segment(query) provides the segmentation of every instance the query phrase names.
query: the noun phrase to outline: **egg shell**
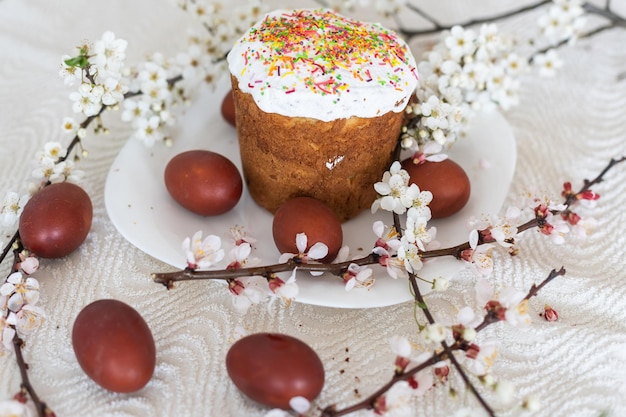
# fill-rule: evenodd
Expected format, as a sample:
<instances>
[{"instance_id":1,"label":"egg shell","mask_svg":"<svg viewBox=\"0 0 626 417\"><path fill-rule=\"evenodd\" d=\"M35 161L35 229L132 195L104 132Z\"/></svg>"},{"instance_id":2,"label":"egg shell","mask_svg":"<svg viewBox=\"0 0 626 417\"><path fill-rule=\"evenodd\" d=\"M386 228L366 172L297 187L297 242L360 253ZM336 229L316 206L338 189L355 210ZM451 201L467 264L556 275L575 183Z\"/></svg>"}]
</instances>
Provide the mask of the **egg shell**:
<instances>
[{"instance_id":1,"label":"egg shell","mask_svg":"<svg viewBox=\"0 0 626 417\"><path fill-rule=\"evenodd\" d=\"M19 224L20 239L25 248L41 258L58 258L68 255L78 248L85 240L92 225L93 209L92 203L87 193L80 187L71 183L64 182L49 185L37 192L26 204L20 217Z\"/></svg>"},{"instance_id":2,"label":"egg shell","mask_svg":"<svg viewBox=\"0 0 626 417\"><path fill-rule=\"evenodd\" d=\"M164 173L166 189L175 201L185 208L197 214L205 216L212 216L222 214L230 210L238 203L243 191L243 183L241 175L235 165L228 159L220 154L205 150L190 150L174 156L167 164Z\"/></svg>"},{"instance_id":3,"label":"egg shell","mask_svg":"<svg viewBox=\"0 0 626 417\"><path fill-rule=\"evenodd\" d=\"M222 102L221 108L221 112L222 116L227 122L233 126L236 126L235 106L234 101L232 90L230 90L225 96Z\"/></svg>"},{"instance_id":4,"label":"egg shell","mask_svg":"<svg viewBox=\"0 0 626 417\"><path fill-rule=\"evenodd\" d=\"M104 388L113 392L126 393L137 391L148 383L154 372L156 361L156 349L152 334L147 324L138 312L130 306L120 301L111 299L102 299L94 302L83 308L76 318L72 332L72 344L78 363L88 377Z\"/></svg>"},{"instance_id":5,"label":"egg shell","mask_svg":"<svg viewBox=\"0 0 626 417\"><path fill-rule=\"evenodd\" d=\"M229 375L236 387L249 398L268 407L286 409L290 409L289 400L294 397L301 396L311 401L317 397L323 388L325 375L323 365L319 357L313 349L299 339L287 335L272 333L257 333L245 337L236 342L229 350L226 357L226 367Z\"/></svg>"},{"instance_id":6,"label":"egg shell","mask_svg":"<svg viewBox=\"0 0 626 417\"><path fill-rule=\"evenodd\" d=\"M328 255L321 262L330 262L335 259L343 242L343 234L341 223L333 210L318 200L308 197L296 197L285 202L274 214L272 229L273 237L278 250L282 253L298 253L296 242L296 235L304 232L307 236L307 250L317 242L322 242L328 246Z\"/></svg>"},{"instance_id":7,"label":"egg shell","mask_svg":"<svg viewBox=\"0 0 626 417\"><path fill-rule=\"evenodd\" d=\"M429 205L433 219L448 217L460 211L466 204L470 198L471 188L469 178L461 166L449 158L439 162L424 161L416 164L412 158L402 161L402 167L410 174L410 182L416 184L420 189L430 191L433 195L433 199Z\"/></svg>"}]
</instances>

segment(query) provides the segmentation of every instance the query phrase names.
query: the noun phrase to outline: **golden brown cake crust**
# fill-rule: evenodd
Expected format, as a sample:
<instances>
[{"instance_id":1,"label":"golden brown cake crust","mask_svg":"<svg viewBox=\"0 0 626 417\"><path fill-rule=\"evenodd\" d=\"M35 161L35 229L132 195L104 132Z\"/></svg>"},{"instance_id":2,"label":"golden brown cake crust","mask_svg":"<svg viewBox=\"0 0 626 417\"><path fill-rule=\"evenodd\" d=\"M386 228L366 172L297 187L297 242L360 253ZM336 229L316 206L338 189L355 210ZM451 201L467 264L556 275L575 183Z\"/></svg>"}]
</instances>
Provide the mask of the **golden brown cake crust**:
<instances>
[{"instance_id":1,"label":"golden brown cake crust","mask_svg":"<svg viewBox=\"0 0 626 417\"><path fill-rule=\"evenodd\" d=\"M403 113L390 112L375 118L360 118L354 117L327 122L301 117L289 117L273 113L267 113L259 109L251 95L240 91L236 77L231 77L236 111L236 121L244 176L251 196L258 204L272 212L278 209L284 202L293 197L304 196L316 198L331 207L342 221L352 218L364 209L369 208L376 197L373 184L381 179L383 172L389 168L403 121Z\"/></svg>"}]
</instances>

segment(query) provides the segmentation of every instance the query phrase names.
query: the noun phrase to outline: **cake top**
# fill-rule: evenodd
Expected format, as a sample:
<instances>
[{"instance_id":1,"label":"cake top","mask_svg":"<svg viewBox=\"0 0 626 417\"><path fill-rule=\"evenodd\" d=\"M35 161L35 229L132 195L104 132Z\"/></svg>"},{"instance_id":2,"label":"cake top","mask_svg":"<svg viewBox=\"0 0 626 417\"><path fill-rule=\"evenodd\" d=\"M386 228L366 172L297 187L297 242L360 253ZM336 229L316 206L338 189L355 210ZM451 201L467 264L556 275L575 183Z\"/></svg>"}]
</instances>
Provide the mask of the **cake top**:
<instances>
[{"instance_id":1,"label":"cake top","mask_svg":"<svg viewBox=\"0 0 626 417\"><path fill-rule=\"evenodd\" d=\"M252 94L256 103L263 111L293 117L308 117L326 121L355 116L360 117L375 117L392 111L397 112L403 111L417 85L417 71L415 61L406 43L393 32L376 23L368 23L350 19L325 9L302 9L298 10L279 10L269 13L235 44L228 56L230 73L237 78L240 90Z\"/></svg>"}]
</instances>

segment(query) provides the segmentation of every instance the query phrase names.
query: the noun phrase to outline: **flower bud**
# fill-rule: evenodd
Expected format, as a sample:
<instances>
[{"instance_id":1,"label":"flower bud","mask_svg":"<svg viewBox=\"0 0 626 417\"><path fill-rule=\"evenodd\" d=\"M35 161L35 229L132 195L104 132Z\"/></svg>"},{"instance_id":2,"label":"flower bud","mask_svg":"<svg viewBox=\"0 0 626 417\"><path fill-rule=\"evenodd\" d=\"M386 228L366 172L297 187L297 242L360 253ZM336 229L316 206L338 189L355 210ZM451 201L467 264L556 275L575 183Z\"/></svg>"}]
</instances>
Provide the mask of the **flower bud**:
<instances>
[{"instance_id":1,"label":"flower bud","mask_svg":"<svg viewBox=\"0 0 626 417\"><path fill-rule=\"evenodd\" d=\"M446 364L445 366L435 367L434 369L434 373L435 375L439 380L440 381L444 383L448 380L448 377L450 369Z\"/></svg>"},{"instance_id":2,"label":"flower bud","mask_svg":"<svg viewBox=\"0 0 626 417\"><path fill-rule=\"evenodd\" d=\"M544 313L543 315L545 320L550 322L557 321L558 319L558 315L557 311L553 309L553 308L546 304L544 307Z\"/></svg>"},{"instance_id":3,"label":"flower bud","mask_svg":"<svg viewBox=\"0 0 626 417\"><path fill-rule=\"evenodd\" d=\"M446 334L446 328L442 325L438 323L434 323L425 327L422 331L422 335L427 341L436 342L436 343L441 342L445 340Z\"/></svg>"},{"instance_id":4,"label":"flower bud","mask_svg":"<svg viewBox=\"0 0 626 417\"><path fill-rule=\"evenodd\" d=\"M505 403L510 403L514 397L515 389L514 385L510 382L503 380L499 380L495 385L494 389L497 396Z\"/></svg>"},{"instance_id":5,"label":"flower bud","mask_svg":"<svg viewBox=\"0 0 626 417\"><path fill-rule=\"evenodd\" d=\"M524 401L522 405L522 406L525 410L532 411L538 411L541 407L540 401L537 397L533 396L528 396Z\"/></svg>"},{"instance_id":6,"label":"flower bud","mask_svg":"<svg viewBox=\"0 0 626 417\"><path fill-rule=\"evenodd\" d=\"M449 281L442 277L440 277L433 280L432 289L433 289L438 292L442 292L447 290L449 286Z\"/></svg>"},{"instance_id":7,"label":"flower bud","mask_svg":"<svg viewBox=\"0 0 626 417\"><path fill-rule=\"evenodd\" d=\"M462 337L465 341L469 342L473 342L478 334L474 328L464 328L462 332Z\"/></svg>"}]
</instances>

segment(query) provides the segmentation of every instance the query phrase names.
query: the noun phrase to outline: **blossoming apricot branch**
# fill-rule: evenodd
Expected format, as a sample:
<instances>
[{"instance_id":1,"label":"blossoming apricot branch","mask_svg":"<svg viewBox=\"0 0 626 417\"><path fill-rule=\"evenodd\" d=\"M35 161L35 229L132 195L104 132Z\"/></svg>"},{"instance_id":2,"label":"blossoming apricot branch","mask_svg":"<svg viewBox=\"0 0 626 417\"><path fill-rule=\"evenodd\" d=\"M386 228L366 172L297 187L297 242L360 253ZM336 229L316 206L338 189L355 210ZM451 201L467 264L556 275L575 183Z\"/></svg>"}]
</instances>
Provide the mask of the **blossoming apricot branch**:
<instances>
[{"instance_id":1,"label":"blossoming apricot branch","mask_svg":"<svg viewBox=\"0 0 626 417\"><path fill-rule=\"evenodd\" d=\"M386 228L390 231L385 239L379 237L369 255L348 261L326 264L311 262L304 252L306 245L302 247L300 253L290 257L282 257L286 262L262 266L243 267L246 259L239 259L237 265L220 270L200 270L195 267L196 263L208 257L217 262L223 257L213 258L215 252L222 251L219 237L211 235L205 246L194 252L201 254L200 259L188 256L188 266L185 270L165 273L154 273L151 278L171 289L175 282L182 281L208 279L227 280L230 286L244 286L241 282L234 284L236 278L258 276L273 279L277 273L297 270L318 273L326 272L343 278L352 269L377 264L384 266L391 277L396 278L418 273L426 259L444 256L452 256L467 263L483 276L490 275L493 264L490 253L494 243L507 248L511 254L516 254L515 239L527 230L535 228L558 244L564 242L564 236L572 229L580 229L580 234L586 234L585 223L594 223L590 218L586 220L573 211L574 204L580 202L594 203L600 196L591 190L592 186L600 183L609 170L626 159L622 157L610 161L600 174L592 180L585 180L579 191L573 191L570 182L565 183L562 194L564 201L560 204L533 198L523 207L511 207L504 218L495 217L473 222L481 228L475 228L470 232L468 241L449 248L427 250L425 245L433 235L426 226L431 215L424 201L424 194L413 184L409 185L406 173L399 168L392 176L388 171L385 175L390 182L395 175L405 178L394 184L394 189L374 203L374 207L384 206L396 216L406 210L408 215L404 228L394 226ZM523 210L530 212L533 218L521 223ZM201 233L192 239L200 245ZM381 203L387 198L395 200L389 204ZM373 229L381 229L381 224L376 222ZM236 297L242 293L234 293Z\"/></svg>"},{"instance_id":2,"label":"blossoming apricot branch","mask_svg":"<svg viewBox=\"0 0 626 417\"><path fill-rule=\"evenodd\" d=\"M503 305L503 300L493 300L489 299L484 306L485 314L479 324L472 328L462 323L451 326L452 344L448 346L440 336L436 339L442 343L443 348L432 354L425 353L417 356L406 339L400 338L392 340L392 347L397 356L395 360L395 373L388 382L366 398L359 402L340 410L333 406L326 407L322 412L321 417L338 417L363 409L373 410L375 414L383 415L399 405L387 401L393 390L399 391L404 390L409 396L414 395L416 390L421 389L421 394L433 384L432 377L424 371L431 367L436 367L440 370L434 373L443 380L447 379L448 369L447 361L451 361L463 375L467 386L473 387L463 369L454 358L454 352L464 352L465 358L471 361L475 361L480 353L480 348L475 342L476 334L492 324L503 321L507 321L507 316L515 314L518 307L515 303L509 306ZM538 285L532 287L522 300L526 301L537 295L539 290L557 277L565 274L565 269L552 270L548 276ZM490 416L494 416L494 413L477 391L472 390ZM497 381L485 381L492 389L497 390ZM444 334L437 330L436 334ZM464 316L459 313L459 319ZM431 334L433 329L427 329Z\"/></svg>"}]
</instances>

